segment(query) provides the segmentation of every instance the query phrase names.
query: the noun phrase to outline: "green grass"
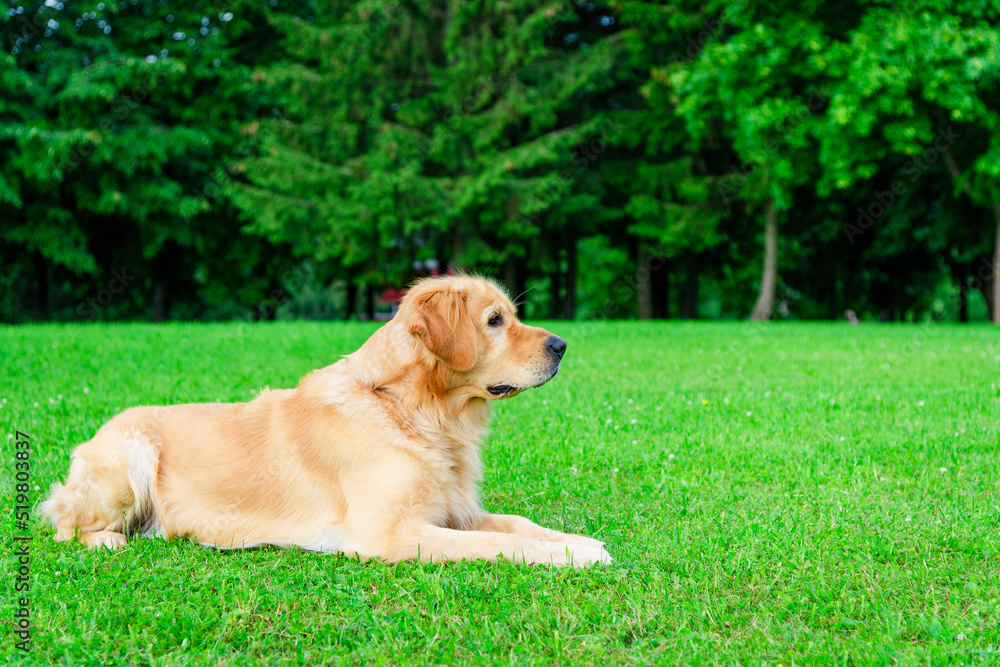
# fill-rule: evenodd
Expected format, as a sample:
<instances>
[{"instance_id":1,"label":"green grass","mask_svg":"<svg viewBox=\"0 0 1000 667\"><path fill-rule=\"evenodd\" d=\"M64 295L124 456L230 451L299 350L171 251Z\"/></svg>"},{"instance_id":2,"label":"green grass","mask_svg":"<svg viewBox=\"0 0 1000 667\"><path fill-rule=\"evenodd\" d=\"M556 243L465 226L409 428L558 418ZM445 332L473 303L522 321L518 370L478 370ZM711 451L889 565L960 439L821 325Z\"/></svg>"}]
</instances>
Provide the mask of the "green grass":
<instances>
[{"instance_id":1,"label":"green grass","mask_svg":"<svg viewBox=\"0 0 1000 667\"><path fill-rule=\"evenodd\" d=\"M603 538L616 561L610 566L575 571L499 563L385 564L271 548L222 554L185 541L137 540L117 554L50 541L51 530L37 519L32 524L31 661L36 664L335 664L435 663L728 664L935 664L1000 662L1000 331L985 327L626 323L602 325L550 323L570 344L561 374L548 385L497 405L493 434L484 447L483 504L488 510L519 513L548 526ZM4 431L32 434L35 502L67 469L70 450L117 412L135 404L248 400L260 386L285 387L360 345L374 326L327 323L270 324L37 326L0 329ZM1 435L4 566L2 655L24 658L12 648L14 496L13 441Z\"/></svg>"}]
</instances>

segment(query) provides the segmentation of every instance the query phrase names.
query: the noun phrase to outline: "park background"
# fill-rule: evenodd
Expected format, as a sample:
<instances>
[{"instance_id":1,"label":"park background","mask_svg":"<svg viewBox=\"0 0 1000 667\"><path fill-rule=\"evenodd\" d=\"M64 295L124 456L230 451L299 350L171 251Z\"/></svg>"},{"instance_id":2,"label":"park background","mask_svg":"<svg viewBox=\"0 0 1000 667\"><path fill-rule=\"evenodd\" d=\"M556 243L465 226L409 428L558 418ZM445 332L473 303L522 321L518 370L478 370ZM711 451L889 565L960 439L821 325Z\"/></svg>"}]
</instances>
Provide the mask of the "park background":
<instances>
[{"instance_id":1,"label":"park background","mask_svg":"<svg viewBox=\"0 0 1000 667\"><path fill-rule=\"evenodd\" d=\"M198 665L296 664L879 665L997 664L1000 653L1000 328L978 323L1000 319L1000 50L998 2L560 2L9 0L0 7L0 506L0 543L31 538L30 576L10 548L0 606L0 658L25 664ZM208 550L189 539L135 539L117 553L60 542L33 508L66 473L74 448L129 406L250 401L264 387L287 387L363 345L409 280L458 268L493 275L522 300L524 312L570 342L557 379L497 405L483 449L482 507L606 541L613 564L579 570L484 562L390 564L292 549ZM20 610L30 612L31 647L14 648ZM746 318L839 322L750 323Z\"/></svg>"},{"instance_id":2,"label":"park background","mask_svg":"<svg viewBox=\"0 0 1000 667\"><path fill-rule=\"evenodd\" d=\"M8 0L0 24L0 322L187 319L386 318L393 298L413 277L457 268L495 275L524 300L523 315L536 318L731 318L842 319L849 309L863 320L999 321L1000 292L1000 8L996 2L639 2L495 2L153 1Z\"/></svg>"}]
</instances>

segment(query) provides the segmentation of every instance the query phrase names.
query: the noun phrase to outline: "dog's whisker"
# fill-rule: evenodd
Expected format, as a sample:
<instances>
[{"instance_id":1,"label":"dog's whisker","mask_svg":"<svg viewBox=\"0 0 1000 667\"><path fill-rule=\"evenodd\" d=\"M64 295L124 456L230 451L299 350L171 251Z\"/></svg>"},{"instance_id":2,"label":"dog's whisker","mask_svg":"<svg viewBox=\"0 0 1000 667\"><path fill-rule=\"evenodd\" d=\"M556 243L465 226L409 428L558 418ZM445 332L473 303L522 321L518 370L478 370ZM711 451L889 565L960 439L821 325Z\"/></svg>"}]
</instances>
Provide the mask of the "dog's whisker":
<instances>
[{"instance_id":1,"label":"dog's whisker","mask_svg":"<svg viewBox=\"0 0 1000 667\"><path fill-rule=\"evenodd\" d=\"M527 302L525 301L520 301L521 297L522 297L536 287L538 285L533 285L525 290L514 299L513 300L515 308Z\"/></svg>"}]
</instances>

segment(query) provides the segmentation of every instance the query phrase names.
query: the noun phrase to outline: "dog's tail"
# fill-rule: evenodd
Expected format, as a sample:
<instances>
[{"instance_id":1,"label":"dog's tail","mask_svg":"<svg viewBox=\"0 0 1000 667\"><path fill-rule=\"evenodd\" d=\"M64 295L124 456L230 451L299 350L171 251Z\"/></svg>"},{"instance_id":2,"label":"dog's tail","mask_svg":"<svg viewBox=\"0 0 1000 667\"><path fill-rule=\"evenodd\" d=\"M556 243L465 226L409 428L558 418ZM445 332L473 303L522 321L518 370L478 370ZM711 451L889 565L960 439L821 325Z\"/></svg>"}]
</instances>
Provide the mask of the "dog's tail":
<instances>
[{"instance_id":1,"label":"dog's tail","mask_svg":"<svg viewBox=\"0 0 1000 667\"><path fill-rule=\"evenodd\" d=\"M103 544L114 547L125 543L125 534L158 532L158 523L154 500L154 489L158 470L159 450L154 439L139 433L122 435L102 430L94 439L80 446L74 453L66 484L53 484L49 498L39 505L39 511L56 529L55 539L62 542L76 536L89 545Z\"/></svg>"}]
</instances>

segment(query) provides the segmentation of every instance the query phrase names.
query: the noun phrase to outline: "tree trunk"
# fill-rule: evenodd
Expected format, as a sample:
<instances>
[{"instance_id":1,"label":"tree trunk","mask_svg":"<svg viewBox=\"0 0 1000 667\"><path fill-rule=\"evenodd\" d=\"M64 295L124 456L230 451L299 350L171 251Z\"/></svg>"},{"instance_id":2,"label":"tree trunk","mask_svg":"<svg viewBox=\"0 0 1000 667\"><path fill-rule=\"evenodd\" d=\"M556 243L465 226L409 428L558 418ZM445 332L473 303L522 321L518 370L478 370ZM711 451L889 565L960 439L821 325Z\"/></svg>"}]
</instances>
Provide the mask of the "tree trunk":
<instances>
[{"instance_id":1,"label":"tree trunk","mask_svg":"<svg viewBox=\"0 0 1000 667\"><path fill-rule=\"evenodd\" d=\"M774 204L773 197L768 197L766 213L765 244L765 255L763 272L759 294L750 319L757 321L769 320L773 314L777 276L777 244L778 238L777 215Z\"/></svg>"},{"instance_id":2,"label":"tree trunk","mask_svg":"<svg viewBox=\"0 0 1000 667\"><path fill-rule=\"evenodd\" d=\"M694 262L690 262L687 267L683 284L681 288L682 292L680 296L680 310L679 317L682 319L698 319L699 291L699 276L697 264Z\"/></svg>"},{"instance_id":3,"label":"tree trunk","mask_svg":"<svg viewBox=\"0 0 1000 667\"><path fill-rule=\"evenodd\" d=\"M38 306L40 314L43 319L48 320L50 315L48 267L45 259L40 252L33 252L32 256L37 288L38 300Z\"/></svg>"},{"instance_id":4,"label":"tree trunk","mask_svg":"<svg viewBox=\"0 0 1000 667\"><path fill-rule=\"evenodd\" d=\"M165 282L162 276L157 276L154 281L154 284L151 303L152 311L152 321L155 323L162 323L169 317L169 311L167 289Z\"/></svg>"},{"instance_id":5,"label":"tree trunk","mask_svg":"<svg viewBox=\"0 0 1000 667\"><path fill-rule=\"evenodd\" d=\"M152 322L159 323L169 320L171 305L171 294L174 284L174 278L177 274L178 247L171 241L167 241L161 249L153 264L154 275L153 280L153 290L151 298Z\"/></svg>"},{"instance_id":6,"label":"tree trunk","mask_svg":"<svg viewBox=\"0 0 1000 667\"><path fill-rule=\"evenodd\" d=\"M993 305L991 301L992 291L992 282L989 278L981 281L979 288L987 308L987 321L993 323L993 311L992 309ZM982 260L984 264L988 261L984 256Z\"/></svg>"},{"instance_id":7,"label":"tree trunk","mask_svg":"<svg viewBox=\"0 0 1000 667\"><path fill-rule=\"evenodd\" d=\"M346 282L345 290L346 292L346 302L345 307L344 320L348 321L355 316L357 308L357 297L358 287L349 277Z\"/></svg>"},{"instance_id":8,"label":"tree trunk","mask_svg":"<svg viewBox=\"0 0 1000 667\"><path fill-rule=\"evenodd\" d=\"M578 269L578 240L574 235L571 239L567 249L567 269L564 280L563 318L567 320L574 320L576 315L577 303L576 292Z\"/></svg>"},{"instance_id":9,"label":"tree trunk","mask_svg":"<svg viewBox=\"0 0 1000 667\"><path fill-rule=\"evenodd\" d=\"M656 267L651 273L650 281L651 285L652 315L653 319L665 319L669 317L669 270L665 259L662 257L653 262Z\"/></svg>"},{"instance_id":10,"label":"tree trunk","mask_svg":"<svg viewBox=\"0 0 1000 667\"><path fill-rule=\"evenodd\" d=\"M507 288L517 305L517 314L518 318L524 318L525 310L524 306L525 278L520 261L516 257L510 256L505 263L504 272L505 281Z\"/></svg>"},{"instance_id":11,"label":"tree trunk","mask_svg":"<svg viewBox=\"0 0 1000 667\"><path fill-rule=\"evenodd\" d=\"M958 308L959 322L964 323L968 323L969 319L968 308L968 265L965 263L959 263L953 267L959 291L959 299Z\"/></svg>"},{"instance_id":12,"label":"tree trunk","mask_svg":"<svg viewBox=\"0 0 1000 667\"><path fill-rule=\"evenodd\" d=\"M1000 324L1000 203L995 203L992 208L996 224L996 229L992 265L988 267L986 278L982 280L981 290L987 303L990 323ZM945 151L944 156L947 167L954 181L958 181L961 176L961 172L951 152ZM973 192L970 181L966 179L963 189L971 200Z\"/></svg>"},{"instance_id":13,"label":"tree trunk","mask_svg":"<svg viewBox=\"0 0 1000 667\"><path fill-rule=\"evenodd\" d=\"M647 267L648 263L648 252L644 243L640 241L637 245L635 278L637 294L638 312L638 319L643 320L647 320L652 319L652 291Z\"/></svg>"},{"instance_id":14,"label":"tree trunk","mask_svg":"<svg viewBox=\"0 0 1000 667\"><path fill-rule=\"evenodd\" d=\"M835 263L832 267L832 277L830 285L828 307L828 319L835 321L841 319L841 314L838 307L839 303L839 291L838 286L839 282L838 271L838 265Z\"/></svg>"},{"instance_id":15,"label":"tree trunk","mask_svg":"<svg viewBox=\"0 0 1000 667\"><path fill-rule=\"evenodd\" d=\"M549 300L548 319L559 319L562 310L561 289L561 274L558 267L559 261L557 251L556 256L556 262L557 266L556 270L550 273Z\"/></svg>"},{"instance_id":16,"label":"tree trunk","mask_svg":"<svg viewBox=\"0 0 1000 667\"><path fill-rule=\"evenodd\" d=\"M995 324L1000 324L1000 203L993 205L996 225L995 243L992 264L991 284L992 290L992 296L991 300L992 306L990 309L991 317L991 322Z\"/></svg>"},{"instance_id":17,"label":"tree trunk","mask_svg":"<svg viewBox=\"0 0 1000 667\"><path fill-rule=\"evenodd\" d=\"M370 284L365 286L365 313L369 321L375 320L375 288Z\"/></svg>"}]
</instances>

